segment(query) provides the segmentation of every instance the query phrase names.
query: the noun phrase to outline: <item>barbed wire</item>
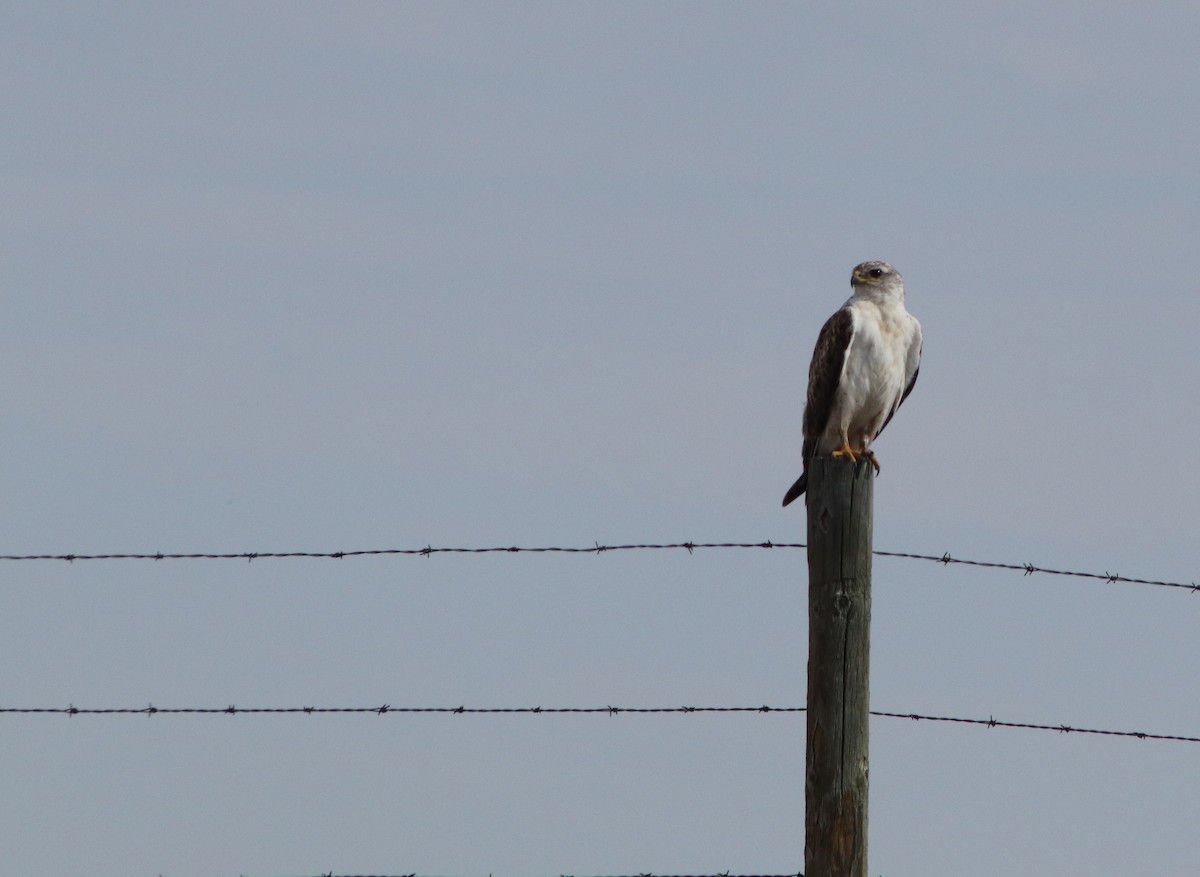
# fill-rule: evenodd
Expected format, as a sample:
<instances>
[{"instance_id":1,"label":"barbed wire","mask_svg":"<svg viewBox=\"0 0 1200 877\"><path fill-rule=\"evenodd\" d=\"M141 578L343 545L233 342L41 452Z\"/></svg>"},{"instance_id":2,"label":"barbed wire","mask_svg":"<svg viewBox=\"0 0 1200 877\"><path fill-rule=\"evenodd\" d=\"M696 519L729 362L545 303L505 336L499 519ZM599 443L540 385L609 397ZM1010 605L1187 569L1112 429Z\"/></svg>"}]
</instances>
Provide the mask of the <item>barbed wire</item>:
<instances>
[{"instance_id":1,"label":"barbed wire","mask_svg":"<svg viewBox=\"0 0 1200 877\"><path fill-rule=\"evenodd\" d=\"M1191 736L1153 733L1138 731L1123 731L1076 727L1063 724L1058 725L1003 721L991 717L982 719L885 712L871 710L870 715L875 716L912 720L969 724L978 726L1051 731L1062 733L1072 733L1177 742L1200 743L1200 736Z\"/></svg>"},{"instance_id":2,"label":"barbed wire","mask_svg":"<svg viewBox=\"0 0 1200 877\"><path fill-rule=\"evenodd\" d=\"M235 706L203 708L162 708L151 705L139 708L78 708L71 705L67 707L32 708L0 707L0 713L88 715L222 714L359 714L372 713L381 715L391 713L408 714L625 714L716 713L785 713L806 712L806 707L740 706L714 707L685 706L681 707L562 707L554 708L532 707L499 708L449 707L397 707L385 704L372 707L239 707Z\"/></svg>"},{"instance_id":3,"label":"barbed wire","mask_svg":"<svg viewBox=\"0 0 1200 877\"><path fill-rule=\"evenodd\" d=\"M804 877L803 873L780 875L733 875L728 872L706 875L659 875L647 872L634 875L625 875L625 877ZM328 871L316 877L383 877L383 875L338 875ZM411 874L391 875L389 877L419 877L415 872ZM573 875L557 875L557 877L573 877Z\"/></svg>"},{"instance_id":4,"label":"barbed wire","mask_svg":"<svg viewBox=\"0 0 1200 877\"><path fill-rule=\"evenodd\" d=\"M55 560L68 562L98 560L247 560L292 558L315 559L340 559L356 557L393 555L428 556L436 554L553 553L576 554L596 554L621 551L683 549L691 553L696 549L807 548L805 543L773 543L768 541L759 543L706 543L688 542L602 545L598 542L586 547L529 547L507 546L477 547L439 547L350 550L328 552L306 551L211 553L133 553L0 555L0 561L38 561Z\"/></svg>"},{"instance_id":5,"label":"barbed wire","mask_svg":"<svg viewBox=\"0 0 1200 877\"><path fill-rule=\"evenodd\" d=\"M600 554L610 552L656 550L685 550L690 554L699 549L802 549L807 547L805 543L768 542L686 542L602 545L598 542L589 547L524 547L512 546L474 547L439 547L350 550L328 552L308 551L213 553L150 553L54 554L0 555L0 561L29 561L178 560L254 560L291 558L306 559L341 559L371 556L431 556L435 554L549 554ZM1178 582L1126 576L1109 572L1100 573L1041 567L1028 562L1014 563L983 561L953 557L948 551L940 555L879 550L874 550L874 556L928 561L948 566L953 564L1021 572L1025 577L1037 573L1057 576L1078 577L1110 583L1138 584L1187 590L1194 593L1200 591L1198 582Z\"/></svg>"},{"instance_id":6,"label":"barbed wire","mask_svg":"<svg viewBox=\"0 0 1200 877\"><path fill-rule=\"evenodd\" d=\"M612 716L626 714L760 713L798 713L807 711L807 707L744 706L619 707L610 705L599 707L521 707L487 708L459 706L455 707L399 707L388 704L368 707L238 707L234 705L223 707L157 707L151 704L141 708L80 708L70 704L66 707L0 707L0 714L118 715L153 715L348 714L471 714L486 715L509 714L604 714ZM870 710L870 715L878 717L1008 728L1179 742L1200 743L1200 736L1196 736L1088 728L1059 724L1003 721L990 716L985 719Z\"/></svg>"},{"instance_id":7,"label":"barbed wire","mask_svg":"<svg viewBox=\"0 0 1200 877\"><path fill-rule=\"evenodd\" d=\"M635 875L625 875L625 877L804 877L803 873L780 875L733 875L728 872L706 875L659 875L646 872ZM316 877L383 877L383 875L338 875L328 871ZM391 875L389 877L419 877L415 872L411 874ZM558 877L573 877L573 875L558 875Z\"/></svg>"}]
</instances>

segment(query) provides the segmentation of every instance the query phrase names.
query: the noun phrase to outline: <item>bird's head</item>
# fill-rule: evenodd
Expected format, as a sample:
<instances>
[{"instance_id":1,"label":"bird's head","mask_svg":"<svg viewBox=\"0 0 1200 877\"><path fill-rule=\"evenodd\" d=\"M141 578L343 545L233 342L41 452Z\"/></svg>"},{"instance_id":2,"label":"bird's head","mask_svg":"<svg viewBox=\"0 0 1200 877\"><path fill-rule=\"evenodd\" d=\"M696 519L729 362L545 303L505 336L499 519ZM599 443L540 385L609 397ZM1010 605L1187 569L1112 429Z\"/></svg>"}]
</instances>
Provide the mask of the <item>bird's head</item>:
<instances>
[{"instance_id":1,"label":"bird's head","mask_svg":"<svg viewBox=\"0 0 1200 877\"><path fill-rule=\"evenodd\" d=\"M868 261L858 265L853 269L851 281L852 288L859 293L869 293L875 291L885 294L897 295L903 297L904 289L902 277L892 266L885 262L879 261Z\"/></svg>"}]
</instances>

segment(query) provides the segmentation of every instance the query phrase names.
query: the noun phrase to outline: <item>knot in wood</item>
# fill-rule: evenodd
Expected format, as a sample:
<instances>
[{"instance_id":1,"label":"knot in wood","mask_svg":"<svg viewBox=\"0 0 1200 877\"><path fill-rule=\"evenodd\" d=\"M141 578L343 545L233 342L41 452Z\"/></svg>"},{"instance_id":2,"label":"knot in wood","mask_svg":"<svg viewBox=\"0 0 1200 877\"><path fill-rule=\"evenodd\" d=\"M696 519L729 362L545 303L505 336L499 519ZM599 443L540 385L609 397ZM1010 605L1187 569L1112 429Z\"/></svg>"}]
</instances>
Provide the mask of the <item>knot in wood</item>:
<instances>
[{"instance_id":1,"label":"knot in wood","mask_svg":"<svg viewBox=\"0 0 1200 877\"><path fill-rule=\"evenodd\" d=\"M827 505L823 505L819 511L817 518L817 524L821 532L828 533L830 529L830 524L832 515Z\"/></svg>"}]
</instances>

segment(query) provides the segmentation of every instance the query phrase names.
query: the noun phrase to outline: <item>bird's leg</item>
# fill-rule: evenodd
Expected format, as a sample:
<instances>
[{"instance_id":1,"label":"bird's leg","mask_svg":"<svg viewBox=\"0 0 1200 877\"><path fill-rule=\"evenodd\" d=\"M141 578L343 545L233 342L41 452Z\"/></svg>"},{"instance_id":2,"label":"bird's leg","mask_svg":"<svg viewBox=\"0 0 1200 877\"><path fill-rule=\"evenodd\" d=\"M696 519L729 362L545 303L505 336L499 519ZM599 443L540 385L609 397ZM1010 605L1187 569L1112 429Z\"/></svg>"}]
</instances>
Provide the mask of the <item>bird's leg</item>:
<instances>
[{"instance_id":1,"label":"bird's leg","mask_svg":"<svg viewBox=\"0 0 1200 877\"><path fill-rule=\"evenodd\" d=\"M879 462L873 451L869 449L865 449L861 452L861 456L866 456L871 463L875 470L876 474L880 473L881 467Z\"/></svg>"},{"instance_id":2,"label":"bird's leg","mask_svg":"<svg viewBox=\"0 0 1200 877\"><path fill-rule=\"evenodd\" d=\"M832 452L831 456L835 458L846 457L853 463L857 463L858 457L850 446L848 441L845 441L842 446Z\"/></svg>"}]
</instances>

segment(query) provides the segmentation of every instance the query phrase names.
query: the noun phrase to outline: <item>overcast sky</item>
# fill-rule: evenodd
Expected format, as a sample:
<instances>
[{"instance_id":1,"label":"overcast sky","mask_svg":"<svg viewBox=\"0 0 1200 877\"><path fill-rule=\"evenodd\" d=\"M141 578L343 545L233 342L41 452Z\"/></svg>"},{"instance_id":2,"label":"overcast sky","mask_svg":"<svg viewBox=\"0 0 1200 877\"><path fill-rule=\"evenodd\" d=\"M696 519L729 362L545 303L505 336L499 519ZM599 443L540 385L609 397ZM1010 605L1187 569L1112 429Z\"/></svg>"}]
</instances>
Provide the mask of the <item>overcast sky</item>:
<instances>
[{"instance_id":1,"label":"overcast sky","mask_svg":"<svg viewBox=\"0 0 1200 877\"><path fill-rule=\"evenodd\" d=\"M458 546L804 541L804 507L779 504L797 473L807 365L818 328L846 297L854 264L884 258L902 273L926 342L919 386L877 445L875 548L1184 582L1200 580L1199 431L1200 13L1194 3L851 3L9 4L0 17L2 239L0 554L320 551ZM0 713L0 809L6 871L17 875L297 877L320 874L484 875L794 873L803 867L804 714L67 716ZM579 555L381 556L338 560L0 562L0 707L803 706L807 650L804 552L712 549ZM1199 599L1182 590L881 558L874 565L873 709L1200 736ZM1200 860L1195 821L1200 745L876 718L871 729L870 874L887 876L1184 874Z\"/></svg>"}]
</instances>

